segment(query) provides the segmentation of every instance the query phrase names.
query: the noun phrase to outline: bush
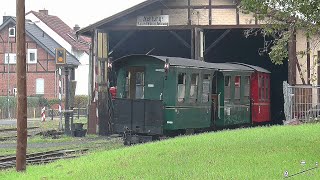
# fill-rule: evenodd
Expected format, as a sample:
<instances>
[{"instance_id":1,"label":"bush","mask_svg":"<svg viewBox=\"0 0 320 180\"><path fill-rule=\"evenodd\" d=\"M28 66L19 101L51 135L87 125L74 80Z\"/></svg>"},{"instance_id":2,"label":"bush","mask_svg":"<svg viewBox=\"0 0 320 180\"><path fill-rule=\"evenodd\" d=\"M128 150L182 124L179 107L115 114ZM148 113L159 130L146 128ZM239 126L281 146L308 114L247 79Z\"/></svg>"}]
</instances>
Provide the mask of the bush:
<instances>
[{"instance_id":1,"label":"bush","mask_svg":"<svg viewBox=\"0 0 320 180\"><path fill-rule=\"evenodd\" d=\"M74 107L80 107L82 108L87 107L88 102L89 98L88 96L84 95L77 95L79 96L75 96L74 101Z\"/></svg>"},{"instance_id":2,"label":"bush","mask_svg":"<svg viewBox=\"0 0 320 180\"><path fill-rule=\"evenodd\" d=\"M28 108L35 108L39 107L48 106L49 104L47 99L42 96L30 96L32 97L27 97L27 104ZM0 96L0 108L7 108L7 96ZM10 96L9 99L9 108L13 108L16 107L17 103L17 101L16 97Z\"/></svg>"},{"instance_id":3,"label":"bush","mask_svg":"<svg viewBox=\"0 0 320 180\"><path fill-rule=\"evenodd\" d=\"M53 106L51 105L59 104L59 99L51 99L49 100L48 101L49 107Z\"/></svg>"}]
</instances>

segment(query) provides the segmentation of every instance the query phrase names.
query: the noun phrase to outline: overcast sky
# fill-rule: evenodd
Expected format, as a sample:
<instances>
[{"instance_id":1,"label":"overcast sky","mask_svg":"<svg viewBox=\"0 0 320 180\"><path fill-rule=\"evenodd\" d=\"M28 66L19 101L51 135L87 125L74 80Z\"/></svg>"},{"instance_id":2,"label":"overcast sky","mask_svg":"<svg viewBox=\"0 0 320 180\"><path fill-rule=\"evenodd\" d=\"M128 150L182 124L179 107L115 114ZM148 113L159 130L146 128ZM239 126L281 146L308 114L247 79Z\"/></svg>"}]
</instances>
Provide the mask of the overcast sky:
<instances>
[{"instance_id":1,"label":"overcast sky","mask_svg":"<svg viewBox=\"0 0 320 180\"><path fill-rule=\"evenodd\" d=\"M58 16L66 23L72 28L75 24L79 24L81 28L94 23L102 19L133 6L146 0L25 0L26 4L26 12L32 10L37 11L41 9L45 9L49 10L49 14ZM0 8L0 13L1 17L0 19L0 23L2 23L2 15L16 16L16 0L0 0L1 7Z\"/></svg>"}]
</instances>

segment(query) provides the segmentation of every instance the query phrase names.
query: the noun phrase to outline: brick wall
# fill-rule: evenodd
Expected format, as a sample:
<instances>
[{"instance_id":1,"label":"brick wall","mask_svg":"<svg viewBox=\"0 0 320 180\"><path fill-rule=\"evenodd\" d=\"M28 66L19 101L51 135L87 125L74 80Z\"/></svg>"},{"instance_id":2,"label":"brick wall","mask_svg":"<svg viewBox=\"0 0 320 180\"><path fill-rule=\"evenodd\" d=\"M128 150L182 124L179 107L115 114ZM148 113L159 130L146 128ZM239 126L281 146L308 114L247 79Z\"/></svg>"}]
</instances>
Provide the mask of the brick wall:
<instances>
[{"instance_id":1,"label":"brick wall","mask_svg":"<svg viewBox=\"0 0 320 180\"><path fill-rule=\"evenodd\" d=\"M26 40L26 49L37 49L37 64L27 64L27 92L28 96L36 94L36 79L40 78L44 79L44 97L49 98L53 98L57 97L57 87L58 83L56 83L58 79L55 74L56 67L54 57L49 54L45 50L29 37L27 35ZM0 96L6 96L8 87L7 85L8 79L8 65L4 63L4 56L9 50L9 53L16 53L16 38L9 38L9 46L8 43L8 27L14 26L12 24L0 31ZM11 91L11 95L13 95L13 88L16 88L17 81L16 74L16 64L9 64L9 88Z\"/></svg>"}]
</instances>

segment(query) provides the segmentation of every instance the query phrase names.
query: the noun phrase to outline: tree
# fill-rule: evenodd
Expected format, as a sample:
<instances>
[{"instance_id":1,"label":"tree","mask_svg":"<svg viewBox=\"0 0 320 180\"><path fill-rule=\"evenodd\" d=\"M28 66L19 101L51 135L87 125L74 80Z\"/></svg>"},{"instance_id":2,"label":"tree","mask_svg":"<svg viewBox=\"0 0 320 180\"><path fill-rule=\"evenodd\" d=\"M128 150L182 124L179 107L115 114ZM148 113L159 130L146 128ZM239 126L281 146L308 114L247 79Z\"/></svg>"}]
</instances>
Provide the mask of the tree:
<instances>
[{"instance_id":1,"label":"tree","mask_svg":"<svg viewBox=\"0 0 320 180\"><path fill-rule=\"evenodd\" d=\"M247 36L260 33L264 36L271 36L273 40L265 42L264 46L265 52L269 54L271 61L276 64L282 64L284 60L288 59L288 43L295 34L297 30L303 30L304 34L308 39L313 37L319 33L320 27L320 1L312 0L241 0L240 7L244 13L252 13L256 16L258 20L263 20L267 22L263 25L261 29L249 30L245 32ZM310 48L302 52L297 52L303 56L309 52L310 52ZM320 39L318 39L316 44L320 44Z\"/></svg>"}]
</instances>

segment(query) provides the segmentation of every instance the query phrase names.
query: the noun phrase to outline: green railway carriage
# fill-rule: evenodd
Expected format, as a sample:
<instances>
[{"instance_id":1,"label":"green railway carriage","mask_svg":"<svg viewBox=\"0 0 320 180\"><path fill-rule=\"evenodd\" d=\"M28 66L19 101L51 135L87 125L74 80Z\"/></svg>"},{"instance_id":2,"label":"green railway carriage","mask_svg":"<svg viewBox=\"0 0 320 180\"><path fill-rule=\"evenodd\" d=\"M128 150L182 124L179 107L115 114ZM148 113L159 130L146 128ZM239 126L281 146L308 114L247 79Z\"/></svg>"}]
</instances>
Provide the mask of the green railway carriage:
<instances>
[{"instance_id":1,"label":"green railway carriage","mask_svg":"<svg viewBox=\"0 0 320 180\"><path fill-rule=\"evenodd\" d=\"M216 101L217 106L216 108L218 113L214 120L215 124L214 123L215 127L226 127L235 125L246 124L251 124L250 94L250 77L253 72L252 69L242 65L225 63L217 65L219 67L219 71L217 73L217 91L212 93L213 101Z\"/></svg>"},{"instance_id":2,"label":"green railway carriage","mask_svg":"<svg viewBox=\"0 0 320 180\"><path fill-rule=\"evenodd\" d=\"M240 124L250 123L250 102L249 98L250 78L251 69L241 65L221 63L211 63L183 58L141 55L131 55L116 60L112 63L117 76L117 94L114 103L114 116L113 120L114 130L119 133L125 132L125 143L135 143L148 141L163 136L179 133L184 133L189 130L194 131L194 130L209 129L215 127L222 127Z\"/></svg>"}]
</instances>

